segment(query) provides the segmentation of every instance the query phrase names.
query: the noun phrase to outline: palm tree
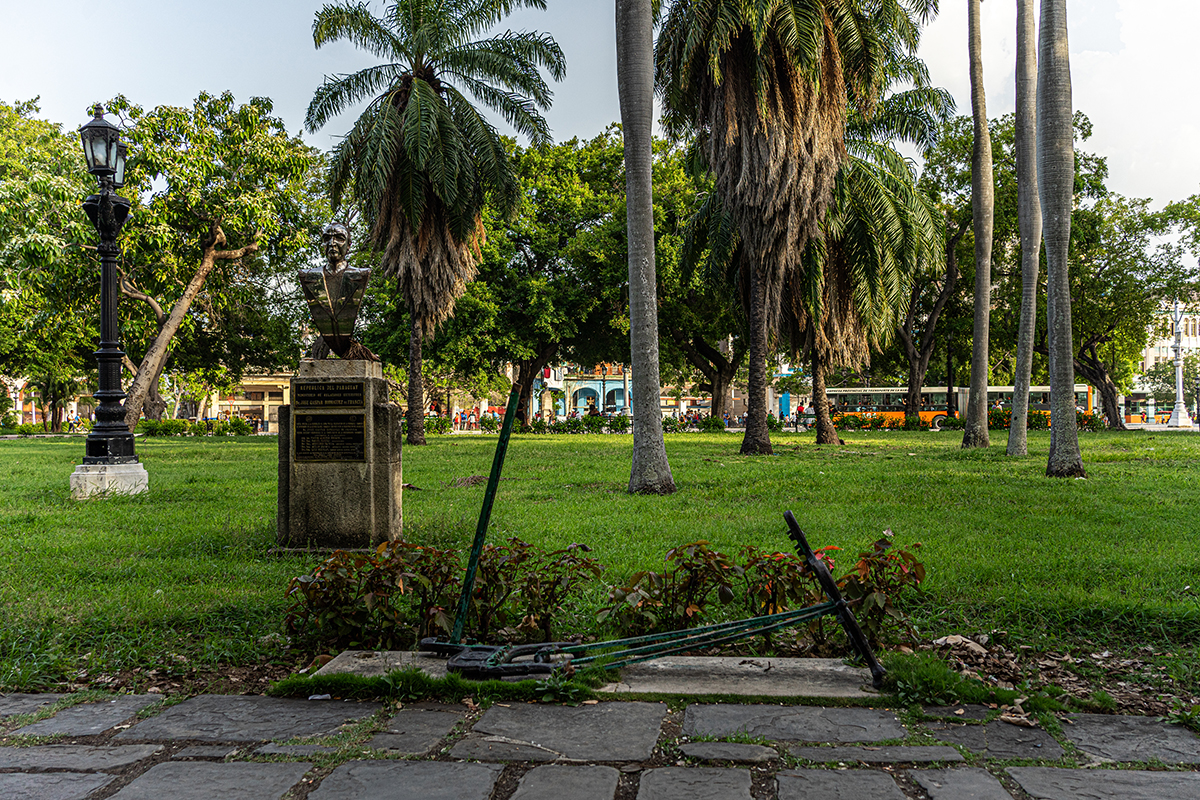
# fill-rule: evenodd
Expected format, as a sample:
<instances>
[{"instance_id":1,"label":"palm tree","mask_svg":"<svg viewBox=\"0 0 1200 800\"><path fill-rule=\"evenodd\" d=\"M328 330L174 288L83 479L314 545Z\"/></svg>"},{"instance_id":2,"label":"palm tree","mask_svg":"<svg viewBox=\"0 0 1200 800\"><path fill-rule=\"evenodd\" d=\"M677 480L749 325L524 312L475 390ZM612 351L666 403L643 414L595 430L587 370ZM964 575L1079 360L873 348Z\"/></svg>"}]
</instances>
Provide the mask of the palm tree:
<instances>
[{"instance_id":1,"label":"palm tree","mask_svg":"<svg viewBox=\"0 0 1200 800\"><path fill-rule=\"evenodd\" d=\"M329 186L335 210L349 191L370 223L370 243L380 254L384 275L394 279L407 304L411 324L408 399L408 444L424 444L424 392L421 377L421 345L453 311L454 303L474 276L484 233L480 212L486 200L504 214L514 209L519 189L498 133L466 95L495 112L536 145L549 141L549 127L540 112L549 106L552 95L538 68L543 66L556 81L566 73L562 51L550 36L538 32L508 32L478 40L518 6L545 9L545 0L396 0L377 18L362 4L327 5L316 14L312 31L316 47L345 39L385 61L351 74L327 77L308 107L304 125L313 132L353 104L371 99L347 136L334 148L329 169Z\"/></svg>"},{"instance_id":2,"label":"palm tree","mask_svg":"<svg viewBox=\"0 0 1200 800\"><path fill-rule=\"evenodd\" d=\"M936 0L764 0L753 4L736 0L672 0L656 48L657 82L664 99L667 127L676 132L691 128L703 139L719 195L735 221L744 250L753 259L748 270L750 374L748 420L741 453L771 453L766 417L766 363L769 331L777 324L787 277L802 270L801 258L808 241L819 236L845 150L843 139L847 105L870 109L882 84L888 32L896 32L914 47L920 31L913 17L928 18L936 7Z\"/></svg>"},{"instance_id":3,"label":"palm tree","mask_svg":"<svg viewBox=\"0 0 1200 800\"><path fill-rule=\"evenodd\" d=\"M987 390L988 386L988 357L991 296L991 258L994 218L993 164L983 80L980 10L981 0L969 0L969 44L970 76L974 130L972 158L972 204L975 256L975 285L973 343L970 385L962 448L985 447L989 445Z\"/></svg>"},{"instance_id":4,"label":"palm tree","mask_svg":"<svg viewBox=\"0 0 1200 800\"><path fill-rule=\"evenodd\" d=\"M1034 9L1034 0L1018 0L1017 29L1015 136L1018 182L1018 222L1021 242L1022 280L1021 310L1016 355L1012 409L1006 453L1011 456L1027 455L1027 421L1037 307L1037 296L1042 230L1042 222L1037 179L1036 133L1037 121L1036 94L1037 62Z\"/></svg>"},{"instance_id":5,"label":"palm tree","mask_svg":"<svg viewBox=\"0 0 1200 800\"><path fill-rule=\"evenodd\" d=\"M814 406L817 417L817 444L838 443L824 391L826 370L831 364L860 369L869 359L870 351L884 348L906 313L912 276L922 264L937 261L941 252L940 218L931 199L918 190L916 168L890 144L848 137L849 158L839 172L834 197L821 237L810 242L806 255L807 269L795 274L785 298L785 320L791 325L793 351L799 352L801 340L811 350Z\"/></svg>"},{"instance_id":6,"label":"palm tree","mask_svg":"<svg viewBox=\"0 0 1200 800\"><path fill-rule=\"evenodd\" d=\"M665 449L659 398L660 391L651 149L654 81L652 0L616 0L617 63L627 188L628 266L634 445L629 489L630 493L669 494L676 490Z\"/></svg>"},{"instance_id":7,"label":"palm tree","mask_svg":"<svg viewBox=\"0 0 1200 800\"><path fill-rule=\"evenodd\" d=\"M1042 0L1038 48L1037 121L1038 178L1047 262L1047 317L1051 395L1051 441L1046 475L1054 477L1086 477L1079 448L1074 391L1074 369L1068 255L1074 194L1074 133L1065 0Z\"/></svg>"}]
</instances>

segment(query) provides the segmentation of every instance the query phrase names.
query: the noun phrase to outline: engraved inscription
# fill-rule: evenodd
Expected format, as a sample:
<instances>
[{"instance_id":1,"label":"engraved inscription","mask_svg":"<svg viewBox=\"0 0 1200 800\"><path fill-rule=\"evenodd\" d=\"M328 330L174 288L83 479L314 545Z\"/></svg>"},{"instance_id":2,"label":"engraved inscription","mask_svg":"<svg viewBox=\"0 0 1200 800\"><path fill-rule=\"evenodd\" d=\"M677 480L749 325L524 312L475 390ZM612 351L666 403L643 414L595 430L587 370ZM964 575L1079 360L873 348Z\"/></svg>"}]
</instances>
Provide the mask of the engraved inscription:
<instances>
[{"instance_id":1,"label":"engraved inscription","mask_svg":"<svg viewBox=\"0 0 1200 800\"><path fill-rule=\"evenodd\" d=\"M296 381L293 403L296 408L365 408L365 381L324 382L302 382Z\"/></svg>"},{"instance_id":2,"label":"engraved inscription","mask_svg":"<svg viewBox=\"0 0 1200 800\"><path fill-rule=\"evenodd\" d=\"M301 414L294 414L293 444L296 462L342 462L365 461L365 414Z\"/></svg>"}]
</instances>

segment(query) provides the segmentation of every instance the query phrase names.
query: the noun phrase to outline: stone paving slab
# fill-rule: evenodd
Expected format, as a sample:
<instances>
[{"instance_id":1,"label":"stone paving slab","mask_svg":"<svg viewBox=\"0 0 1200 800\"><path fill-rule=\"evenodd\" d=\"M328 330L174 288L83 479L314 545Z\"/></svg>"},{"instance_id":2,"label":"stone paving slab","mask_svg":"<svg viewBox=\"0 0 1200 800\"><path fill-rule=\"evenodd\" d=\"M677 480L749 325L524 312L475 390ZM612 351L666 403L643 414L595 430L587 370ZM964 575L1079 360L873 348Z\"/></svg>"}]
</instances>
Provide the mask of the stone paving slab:
<instances>
[{"instance_id":1,"label":"stone paving slab","mask_svg":"<svg viewBox=\"0 0 1200 800\"><path fill-rule=\"evenodd\" d=\"M343 724L364 718L378 711L381 706L377 703L354 703L338 701L310 701L246 696L200 695L170 708L158 716L142 721L115 737L121 740L146 741L184 740L250 742L323 734L334 730Z\"/></svg>"},{"instance_id":2,"label":"stone paving slab","mask_svg":"<svg viewBox=\"0 0 1200 800\"><path fill-rule=\"evenodd\" d=\"M142 709L162 700L162 696L148 695L122 695L111 699L77 705L59 711L52 717L36 722L13 731L14 735L44 736L61 735L76 737L100 734L129 719Z\"/></svg>"},{"instance_id":3,"label":"stone paving slab","mask_svg":"<svg viewBox=\"0 0 1200 800\"><path fill-rule=\"evenodd\" d=\"M778 800L905 800L904 796L892 778L882 771L864 770L793 770L780 772L776 775Z\"/></svg>"},{"instance_id":4,"label":"stone paving slab","mask_svg":"<svg viewBox=\"0 0 1200 800\"><path fill-rule=\"evenodd\" d=\"M1179 800L1200 798L1200 773L1093 769L1078 770L1038 767L1014 767L1006 770L1034 800Z\"/></svg>"},{"instance_id":5,"label":"stone paving slab","mask_svg":"<svg viewBox=\"0 0 1200 800\"><path fill-rule=\"evenodd\" d=\"M324 779L319 787L309 794L309 800L440 800L487 800L502 770L501 766L471 763L431 762L384 760L380 761L352 761L340 766Z\"/></svg>"},{"instance_id":6,"label":"stone paving slab","mask_svg":"<svg viewBox=\"0 0 1200 800\"><path fill-rule=\"evenodd\" d=\"M955 768L938 770L910 770L908 774L928 793L930 800L1012 800L1012 796L997 779L985 770L980 768Z\"/></svg>"},{"instance_id":7,"label":"stone paving slab","mask_svg":"<svg viewBox=\"0 0 1200 800\"><path fill-rule=\"evenodd\" d=\"M512 742L500 737L491 737L477 738L473 737L460 740L452 748L450 754L454 758L493 762L524 762L545 763L559 760L561 756L558 752L526 743Z\"/></svg>"},{"instance_id":8,"label":"stone paving slab","mask_svg":"<svg viewBox=\"0 0 1200 800\"><path fill-rule=\"evenodd\" d=\"M0 695L0 717L33 713L48 705L52 704L66 696L61 694L38 694L14 693L12 694Z\"/></svg>"},{"instance_id":9,"label":"stone paving slab","mask_svg":"<svg viewBox=\"0 0 1200 800\"><path fill-rule=\"evenodd\" d=\"M719 742L691 742L679 744L679 749L685 756L708 761L725 761L741 763L765 763L779 758L779 754L774 748L751 744Z\"/></svg>"},{"instance_id":10,"label":"stone paving slab","mask_svg":"<svg viewBox=\"0 0 1200 800\"><path fill-rule=\"evenodd\" d=\"M172 756L173 759L209 759L222 760L236 753L238 748L227 745L211 745L207 746L193 746L184 748Z\"/></svg>"},{"instance_id":11,"label":"stone paving slab","mask_svg":"<svg viewBox=\"0 0 1200 800\"><path fill-rule=\"evenodd\" d=\"M742 769L689 768L666 767L647 770L641 776L636 800L752 800L750 771Z\"/></svg>"},{"instance_id":12,"label":"stone paving slab","mask_svg":"<svg viewBox=\"0 0 1200 800\"><path fill-rule=\"evenodd\" d=\"M618 786L620 774L616 768L595 765L583 766L548 765L534 768L523 776L516 791L510 800L613 800Z\"/></svg>"},{"instance_id":13,"label":"stone paving slab","mask_svg":"<svg viewBox=\"0 0 1200 800\"><path fill-rule=\"evenodd\" d=\"M418 754L426 752L448 735L463 718L462 712L431 709L407 708L401 710L389 721L387 731L376 736L368 743L371 747L396 751L408 754Z\"/></svg>"},{"instance_id":14,"label":"stone paving slab","mask_svg":"<svg viewBox=\"0 0 1200 800\"><path fill-rule=\"evenodd\" d=\"M312 765L305 763L265 763L239 762L227 763L172 761L155 766L113 795L112 800L248 800L275 800L299 782Z\"/></svg>"},{"instance_id":15,"label":"stone paving slab","mask_svg":"<svg viewBox=\"0 0 1200 800\"><path fill-rule=\"evenodd\" d=\"M912 763L960 762L965 760L959 751L950 746L885 746L881 747L789 747L788 751L793 757L815 762Z\"/></svg>"},{"instance_id":16,"label":"stone paving slab","mask_svg":"<svg viewBox=\"0 0 1200 800\"><path fill-rule=\"evenodd\" d=\"M0 796L7 800L83 800L96 791L116 780L115 776L101 774L69 773L29 774L12 773L0 775Z\"/></svg>"},{"instance_id":17,"label":"stone paving slab","mask_svg":"<svg viewBox=\"0 0 1200 800\"><path fill-rule=\"evenodd\" d=\"M493 705L472 728L477 733L501 737L514 742L531 744L554 752L565 758L592 761L641 761L650 757L658 738L662 721L668 711L664 703L611 702L576 707L523 704L509 706Z\"/></svg>"},{"instance_id":18,"label":"stone paving slab","mask_svg":"<svg viewBox=\"0 0 1200 800\"><path fill-rule=\"evenodd\" d=\"M602 688L600 692L622 693L703 694L760 696L867 698L879 694L870 689L871 677L868 670L846 665L839 659L707 657L676 656L660 658L622 668L620 681Z\"/></svg>"},{"instance_id":19,"label":"stone paving slab","mask_svg":"<svg viewBox=\"0 0 1200 800\"><path fill-rule=\"evenodd\" d=\"M1047 732L1039 728L1027 728L998 720L984 725L961 725L934 723L926 725L936 738L959 745L975 753L985 754L988 758L1007 759L1037 759L1056 760L1063 756L1063 749Z\"/></svg>"},{"instance_id":20,"label":"stone paving slab","mask_svg":"<svg viewBox=\"0 0 1200 800\"><path fill-rule=\"evenodd\" d=\"M48 745L16 748L10 747L0 748L0 769L15 769L27 772L41 770L64 770L76 772L91 772L117 768L130 765L150 757L162 750L161 745L107 746L72 745Z\"/></svg>"},{"instance_id":21,"label":"stone paving slab","mask_svg":"<svg viewBox=\"0 0 1200 800\"><path fill-rule=\"evenodd\" d=\"M880 709L856 708L825 708L804 706L784 707L779 706L715 704L711 705L691 705L686 709L683 730L684 735L729 736L742 733L780 741L847 742L871 742L904 737L908 733L892 711Z\"/></svg>"},{"instance_id":22,"label":"stone paving slab","mask_svg":"<svg viewBox=\"0 0 1200 800\"><path fill-rule=\"evenodd\" d=\"M434 678L446 677L447 671L447 658L409 651L356 651L350 650L340 654L313 674L320 676L338 674L352 674L367 677L381 676L393 671L409 668L415 668Z\"/></svg>"},{"instance_id":23,"label":"stone paving slab","mask_svg":"<svg viewBox=\"0 0 1200 800\"><path fill-rule=\"evenodd\" d=\"M1126 762L1157 760L1169 764L1200 764L1200 737L1185 728L1146 717L1101 715L1097 714L1071 714L1062 725L1064 734L1083 752L1104 759Z\"/></svg>"}]
</instances>

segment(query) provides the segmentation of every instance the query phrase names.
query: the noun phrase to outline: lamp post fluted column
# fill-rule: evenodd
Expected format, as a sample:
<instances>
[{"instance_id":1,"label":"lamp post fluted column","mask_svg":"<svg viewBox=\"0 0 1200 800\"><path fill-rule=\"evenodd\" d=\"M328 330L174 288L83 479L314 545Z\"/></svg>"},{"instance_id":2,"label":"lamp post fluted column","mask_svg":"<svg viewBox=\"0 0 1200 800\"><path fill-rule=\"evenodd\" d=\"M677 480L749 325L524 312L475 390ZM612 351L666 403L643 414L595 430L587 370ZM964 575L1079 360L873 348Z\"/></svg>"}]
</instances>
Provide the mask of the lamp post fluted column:
<instances>
[{"instance_id":1,"label":"lamp post fluted column","mask_svg":"<svg viewBox=\"0 0 1200 800\"><path fill-rule=\"evenodd\" d=\"M95 353L98 364L98 388L94 395L97 402L94 424L86 440L83 463L77 467L70 480L72 496L77 499L109 494L136 494L148 491L148 477L135 452L134 436L125 423L124 394L121 384L122 352L117 321L117 259L119 252L116 239L130 212L131 202L115 193L115 188L123 184L126 146L120 141L118 129L104 118L105 110L99 104L93 109L94 119L80 130L89 170L99 181L100 192L85 199L83 208L101 238L97 250L101 260L101 324L99 348Z\"/></svg>"},{"instance_id":2,"label":"lamp post fluted column","mask_svg":"<svg viewBox=\"0 0 1200 800\"><path fill-rule=\"evenodd\" d=\"M1189 428L1193 425L1187 409L1183 385L1183 364L1181 334L1181 323L1183 314L1177 297L1174 302L1172 317L1174 324L1175 341L1173 347L1175 355L1175 381L1176 397L1171 416L1167 424L1168 428Z\"/></svg>"}]
</instances>

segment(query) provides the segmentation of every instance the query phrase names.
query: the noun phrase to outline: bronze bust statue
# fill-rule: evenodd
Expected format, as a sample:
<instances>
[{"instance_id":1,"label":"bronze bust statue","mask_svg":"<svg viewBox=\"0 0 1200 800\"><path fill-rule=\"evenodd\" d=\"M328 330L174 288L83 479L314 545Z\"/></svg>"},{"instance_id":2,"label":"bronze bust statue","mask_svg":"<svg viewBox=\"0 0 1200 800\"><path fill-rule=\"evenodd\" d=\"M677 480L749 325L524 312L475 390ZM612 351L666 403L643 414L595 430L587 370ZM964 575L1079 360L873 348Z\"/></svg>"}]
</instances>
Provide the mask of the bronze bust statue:
<instances>
[{"instance_id":1,"label":"bronze bust statue","mask_svg":"<svg viewBox=\"0 0 1200 800\"><path fill-rule=\"evenodd\" d=\"M323 269L302 270L298 275L312 318L321 338L313 347L313 357L323 358L330 350L341 358L367 360L379 360L375 355L353 339L354 327L371 270L349 267L346 260L350 247L350 230L342 223L330 223L322 231L322 240L327 261ZM322 340L326 347L320 347Z\"/></svg>"}]
</instances>

